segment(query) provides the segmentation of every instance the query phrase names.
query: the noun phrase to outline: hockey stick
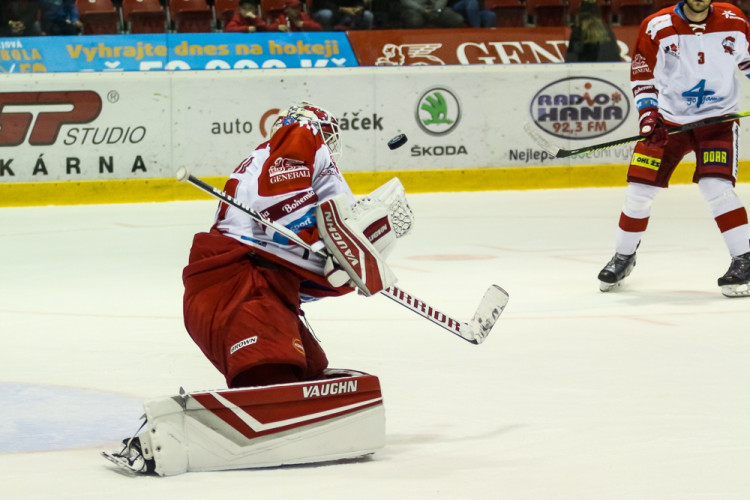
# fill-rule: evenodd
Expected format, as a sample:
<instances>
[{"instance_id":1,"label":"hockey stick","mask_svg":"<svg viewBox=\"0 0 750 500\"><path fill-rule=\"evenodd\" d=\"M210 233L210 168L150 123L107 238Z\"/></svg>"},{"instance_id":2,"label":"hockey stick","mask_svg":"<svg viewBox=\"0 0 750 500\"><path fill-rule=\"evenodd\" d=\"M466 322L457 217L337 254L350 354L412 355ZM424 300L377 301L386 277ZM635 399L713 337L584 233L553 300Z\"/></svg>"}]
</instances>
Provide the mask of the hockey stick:
<instances>
[{"instance_id":1,"label":"hockey stick","mask_svg":"<svg viewBox=\"0 0 750 500\"><path fill-rule=\"evenodd\" d=\"M506 306L510 295L498 285L492 285L485 293L472 319L468 322L459 321L447 315L408 293L396 287L390 287L380 292L397 303L467 341L474 344L478 344L484 341ZM229 194L191 175L185 167L180 167L176 173L177 180L190 183L196 187L226 203L246 213L256 221L283 235L298 245L324 258L329 257L322 242L311 245L300 238L297 234L285 227L263 217L260 213L244 204Z\"/></svg>"},{"instance_id":2,"label":"hockey stick","mask_svg":"<svg viewBox=\"0 0 750 500\"><path fill-rule=\"evenodd\" d=\"M555 158L565 158L577 155L614 147L643 140L646 139L639 135L576 149L568 150L559 148L548 141L541 133L541 129L530 122L524 124L524 130L539 146ZM750 111L728 114L695 122L667 128L668 134L674 134L709 125L726 122L741 118L746 116L750 116Z\"/></svg>"}]
</instances>

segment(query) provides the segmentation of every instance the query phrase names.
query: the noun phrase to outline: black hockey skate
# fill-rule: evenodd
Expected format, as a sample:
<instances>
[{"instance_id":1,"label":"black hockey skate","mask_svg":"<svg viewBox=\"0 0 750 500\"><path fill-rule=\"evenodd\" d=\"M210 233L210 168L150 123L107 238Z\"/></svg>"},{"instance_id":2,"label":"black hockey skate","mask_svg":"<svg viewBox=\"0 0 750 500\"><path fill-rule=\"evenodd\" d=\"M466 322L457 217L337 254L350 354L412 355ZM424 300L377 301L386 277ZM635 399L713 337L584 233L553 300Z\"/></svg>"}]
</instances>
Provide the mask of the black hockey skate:
<instances>
[{"instance_id":1,"label":"black hockey skate","mask_svg":"<svg viewBox=\"0 0 750 500\"><path fill-rule=\"evenodd\" d=\"M750 297L750 252L732 258L730 266L726 273L718 279L718 284L721 288L722 294L730 298L741 297Z\"/></svg>"},{"instance_id":2,"label":"black hockey skate","mask_svg":"<svg viewBox=\"0 0 750 500\"><path fill-rule=\"evenodd\" d=\"M630 274L636 263L635 253L628 255L624 255L616 252L615 254L605 267L599 273L598 278L600 281L600 291L607 292L620 285L621 281Z\"/></svg>"},{"instance_id":3,"label":"black hockey skate","mask_svg":"<svg viewBox=\"0 0 750 500\"><path fill-rule=\"evenodd\" d=\"M115 464L132 472L144 474L155 474L155 462L152 455L149 450L144 450L140 438L137 436L122 440L123 448L117 452L102 452L103 456Z\"/></svg>"}]
</instances>

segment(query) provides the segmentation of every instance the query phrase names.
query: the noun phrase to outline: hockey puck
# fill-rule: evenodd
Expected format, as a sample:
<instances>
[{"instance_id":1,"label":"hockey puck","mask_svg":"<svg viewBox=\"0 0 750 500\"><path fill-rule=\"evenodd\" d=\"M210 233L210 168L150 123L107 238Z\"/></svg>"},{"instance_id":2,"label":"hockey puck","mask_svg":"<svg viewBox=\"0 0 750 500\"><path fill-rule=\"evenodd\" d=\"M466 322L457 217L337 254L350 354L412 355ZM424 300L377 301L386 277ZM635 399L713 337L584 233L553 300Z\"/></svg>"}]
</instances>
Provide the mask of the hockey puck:
<instances>
[{"instance_id":1,"label":"hockey puck","mask_svg":"<svg viewBox=\"0 0 750 500\"><path fill-rule=\"evenodd\" d=\"M407 142L407 138L405 134L399 134L388 141L388 146L391 150L395 150L403 145Z\"/></svg>"}]
</instances>

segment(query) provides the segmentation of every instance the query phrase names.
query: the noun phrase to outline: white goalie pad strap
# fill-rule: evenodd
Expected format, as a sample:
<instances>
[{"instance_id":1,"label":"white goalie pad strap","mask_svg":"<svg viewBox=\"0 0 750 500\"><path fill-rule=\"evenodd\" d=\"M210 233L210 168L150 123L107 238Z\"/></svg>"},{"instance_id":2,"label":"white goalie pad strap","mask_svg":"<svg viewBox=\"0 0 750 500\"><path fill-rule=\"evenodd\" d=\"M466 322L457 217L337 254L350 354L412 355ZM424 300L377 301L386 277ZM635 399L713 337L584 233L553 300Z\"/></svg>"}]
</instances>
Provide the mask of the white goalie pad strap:
<instances>
[{"instance_id":1,"label":"white goalie pad strap","mask_svg":"<svg viewBox=\"0 0 750 500\"><path fill-rule=\"evenodd\" d=\"M395 177L390 180L369 194L360 198L354 206L353 211L355 218L359 218L361 214L368 212L374 207L380 207L385 210L390 224L397 238L404 236L411 230L414 222L414 216L406 198L405 190L399 178Z\"/></svg>"},{"instance_id":2,"label":"white goalie pad strap","mask_svg":"<svg viewBox=\"0 0 750 500\"><path fill-rule=\"evenodd\" d=\"M154 458L156 473L163 476L174 475L190 471L212 471L279 466L283 465L320 462L361 456L372 453L385 445L385 416L378 377L351 370L328 370L329 378L315 381L260 387L189 393L173 397L150 401L145 404L148 431L139 436L144 447L150 448Z\"/></svg>"},{"instance_id":3,"label":"white goalie pad strap","mask_svg":"<svg viewBox=\"0 0 750 500\"><path fill-rule=\"evenodd\" d=\"M375 294L395 284L397 279L375 247L359 229L352 217L351 209L345 196L340 195L323 202L318 205L316 212L318 231L328 251L337 263L349 276L362 295L369 296Z\"/></svg>"}]
</instances>

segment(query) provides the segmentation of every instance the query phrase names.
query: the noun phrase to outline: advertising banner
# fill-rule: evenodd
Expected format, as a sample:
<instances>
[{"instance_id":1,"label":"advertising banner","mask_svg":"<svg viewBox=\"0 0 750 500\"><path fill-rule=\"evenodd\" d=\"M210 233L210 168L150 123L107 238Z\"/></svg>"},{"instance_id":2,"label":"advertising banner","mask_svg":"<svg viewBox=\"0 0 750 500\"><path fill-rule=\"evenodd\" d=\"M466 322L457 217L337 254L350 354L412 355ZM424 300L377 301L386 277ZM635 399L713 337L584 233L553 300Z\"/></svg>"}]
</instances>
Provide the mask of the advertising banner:
<instances>
[{"instance_id":1,"label":"advertising banner","mask_svg":"<svg viewBox=\"0 0 750 500\"><path fill-rule=\"evenodd\" d=\"M570 28L554 27L536 27L538 28L460 29L358 31L348 32L348 38L361 66L385 66L477 64L488 65L501 64L564 63L570 32ZM617 39L623 61L629 61L637 34L638 26L614 26L613 30Z\"/></svg>"},{"instance_id":2,"label":"advertising banner","mask_svg":"<svg viewBox=\"0 0 750 500\"><path fill-rule=\"evenodd\" d=\"M130 72L119 73L0 75L0 183L124 179L171 178L181 165L202 176L226 176L267 137L276 113L293 103L305 99L332 112L340 122L344 152L338 164L343 172L426 171L505 167L624 165L629 161L633 144L564 159L552 159L523 129L527 122L558 148L573 149L631 136L637 132L637 119L629 89L629 64L624 62L592 64L538 64L532 73L528 65L489 65L359 68L222 71ZM388 139L405 133L409 142L394 151L387 147ZM749 122L741 121L743 144L750 140ZM750 99L742 98L740 109L750 109Z\"/></svg>"},{"instance_id":3,"label":"advertising banner","mask_svg":"<svg viewBox=\"0 0 750 500\"><path fill-rule=\"evenodd\" d=\"M107 35L6 38L0 38L0 73L52 72L113 72L132 71L281 68L315 68L356 66L357 62L345 33L264 33L242 34L206 33L198 34Z\"/></svg>"},{"instance_id":4,"label":"advertising banner","mask_svg":"<svg viewBox=\"0 0 750 500\"><path fill-rule=\"evenodd\" d=\"M161 70L265 69L276 68L323 68L363 66L379 66L556 63L563 62L570 33L569 28L523 28L428 30L385 30L315 33L265 33L243 34L217 33L188 34L98 35L60 37L0 38L0 73L156 71ZM635 26L614 26L613 30L617 36L623 61L629 61L637 31Z\"/></svg>"},{"instance_id":5,"label":"advertising banner","mask_svg":"<svg viewBox=\"0 0 750 500\"><path fill-rule=\"evenodd\" d=\"M132 73L112 74L40 74L0 75L0 182L30 182L152 178L165 176L171 169L172 148L171 133L174 122L171 116L172 95L167 72L149 74Z\"/></svg>"}]
</instances>

